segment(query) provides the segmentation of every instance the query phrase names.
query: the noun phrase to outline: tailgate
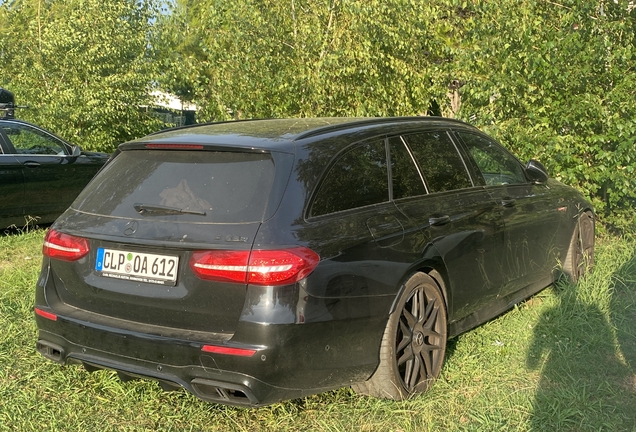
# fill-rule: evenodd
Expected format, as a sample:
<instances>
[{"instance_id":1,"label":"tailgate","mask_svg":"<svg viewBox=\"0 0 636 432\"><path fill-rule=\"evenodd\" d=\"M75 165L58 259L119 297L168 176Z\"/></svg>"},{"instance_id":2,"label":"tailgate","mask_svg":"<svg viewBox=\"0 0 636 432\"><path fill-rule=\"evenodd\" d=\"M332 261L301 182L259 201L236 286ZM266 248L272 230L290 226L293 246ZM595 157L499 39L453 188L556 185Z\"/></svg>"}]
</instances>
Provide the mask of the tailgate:
<instances>
[{"instance_id":1,"label":"tailgate","mask_svg":"<svg viewBox=\"0 0 636 432\"><path fill-rule=\"evenodd\" d=\"M88 240L89 253L80 259L70 262L51 258L46 298L52 306L76 311L83 316L88 313L101 323L111 318L134 325L157 326L158 333L166 333L173 329L221 333L234 332L245 302L246 285L242 283L204 280L196 276L190 266L190 258L195 251L204 250L249 251L262 222L276 210L287 181L293 155L230 151L196 151L128 150L122 152L107 165L52 227L56 231Z\"/></svg>"}]
</instances>

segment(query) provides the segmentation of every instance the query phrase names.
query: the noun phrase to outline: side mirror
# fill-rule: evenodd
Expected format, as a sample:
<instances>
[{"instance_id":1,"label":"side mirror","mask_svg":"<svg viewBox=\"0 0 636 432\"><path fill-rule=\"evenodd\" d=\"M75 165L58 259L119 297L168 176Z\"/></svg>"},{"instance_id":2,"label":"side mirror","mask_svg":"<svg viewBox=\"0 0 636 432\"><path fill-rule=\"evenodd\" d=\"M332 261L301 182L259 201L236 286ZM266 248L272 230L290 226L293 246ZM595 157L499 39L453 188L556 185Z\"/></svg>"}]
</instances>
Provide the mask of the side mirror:
<instances>
[{"instance_id":1,"label":"side mirror","mask_svg":"<svg viewBox=\"0 0 636 432\"><path fill-rule=\"evenodd\" d=\"M74 145L72 148L72 151L71 156L73 157L77 157L81 155L81 149L78 145Z\"/></svg>"},{"instance_id":2,"label":"side mirror","mask_svg":"<svg viewBox=\"0 0 636 432\"><path fill-rule=\"evenodd\" d=\"M526 172L529 178L533 183L537 183L539 184L547 182L549 176L545 167L537 160L532 159L527 162L526 168Z\"/></svg>"}]
</instances>

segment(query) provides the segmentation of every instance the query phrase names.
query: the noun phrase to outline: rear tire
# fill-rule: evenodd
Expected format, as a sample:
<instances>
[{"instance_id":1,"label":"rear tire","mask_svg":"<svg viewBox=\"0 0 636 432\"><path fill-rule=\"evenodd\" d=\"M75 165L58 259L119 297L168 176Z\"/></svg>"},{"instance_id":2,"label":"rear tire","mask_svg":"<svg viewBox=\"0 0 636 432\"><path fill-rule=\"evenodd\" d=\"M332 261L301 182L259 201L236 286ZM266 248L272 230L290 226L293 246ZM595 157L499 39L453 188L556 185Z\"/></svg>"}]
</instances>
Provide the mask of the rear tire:
<instances>
[{"instance_id":1,"label":"rear tire","mask_svg":"<svg viewBox=\"0 0 636 432\"><path fill-rule=\"evenodd\" d=\"M585 212L579 218L575 227L570 246L564 265L564 269L571 281L575 283L592 270L594 263L595 220L594 215L590 212Z\"/></svg>"},{"instance_id":2,"label":"rear tire","mask_svg":"<svg viewBox=\"0 0 636 432\"><path fill-rule=\"evenodd\" d=\"M444 299L440 288L433 278L423 273L416 273L405 284L395 310L390 316L381 342L379 366L368 381L351 386L358 393L371 396L396 400L402 400L419 393L425 392L439 375L444 360L447 337L447 317Z\"/></svg>"}]
</instances>

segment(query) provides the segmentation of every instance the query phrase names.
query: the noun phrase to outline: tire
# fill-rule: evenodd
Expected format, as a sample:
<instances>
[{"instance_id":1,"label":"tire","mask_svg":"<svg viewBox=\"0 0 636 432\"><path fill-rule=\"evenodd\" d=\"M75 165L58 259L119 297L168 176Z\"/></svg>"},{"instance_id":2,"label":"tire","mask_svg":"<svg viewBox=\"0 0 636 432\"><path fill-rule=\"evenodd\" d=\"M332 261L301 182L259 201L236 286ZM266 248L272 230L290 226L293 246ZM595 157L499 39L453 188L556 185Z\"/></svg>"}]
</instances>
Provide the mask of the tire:
<instances>
[{"instance_id":1,"label":"tire","mask_svg":"<svg viewBox=\"0 0 636 432\"><path fill-rule=\"evenodd\" d=\"M382 398L402 400L419 393L425 392L439 375L443 364L447 339L447 314L444 300L440 287L428 274L416 273L405 284L394 312L390 314L380 347L380 359L378 368L368 381L351 386L357 393Z\"/></svg>"},{"instance_id":2,"label":"tire","mask_svg":"<svg viewBox=\"0 0 636 432\"><path fill-rule=\"evenodd\" d=\"M594 261L595 222L594 215L590 212L585 212L579 218L576 224L564 266L564 271L572 282L576 283L593 269Z\"/></svg>"}]
</instances>

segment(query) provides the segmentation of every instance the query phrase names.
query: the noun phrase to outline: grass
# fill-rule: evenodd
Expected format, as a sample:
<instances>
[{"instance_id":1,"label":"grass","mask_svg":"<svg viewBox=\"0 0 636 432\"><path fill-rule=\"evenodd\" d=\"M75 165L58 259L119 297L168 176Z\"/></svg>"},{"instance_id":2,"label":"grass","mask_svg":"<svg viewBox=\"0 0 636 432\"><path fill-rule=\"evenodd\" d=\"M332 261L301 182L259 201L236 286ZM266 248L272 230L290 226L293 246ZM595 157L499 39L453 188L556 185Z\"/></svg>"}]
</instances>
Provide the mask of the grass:
<instances>
[{"instance_id":1,"label":"grass","mask_svg":"<svg viewBox=\"0 0 636 432\"><path fill-rule=\"evenodd\" d=\"M636 431L636 242L606 236L598 241L596 271L577 285L563 284L549 288L500 317L449 342L447 359L441 377L429 393L402 403L357 396L348 388L257 409L241 409L202 402L183 391L165 393L152 381L119 382L113 372L101 371L90 374L77 366L60 366L44 359L34 349L37 334L32 309L34 288L39 274L43 231L0 236L0 402L0 431L96 430L115 431L266 431L277 430L300 431L432 431L437 430L476 431Z\"/></svg>"}]
</instances>

